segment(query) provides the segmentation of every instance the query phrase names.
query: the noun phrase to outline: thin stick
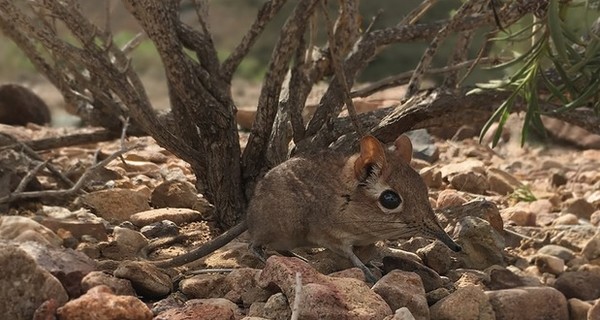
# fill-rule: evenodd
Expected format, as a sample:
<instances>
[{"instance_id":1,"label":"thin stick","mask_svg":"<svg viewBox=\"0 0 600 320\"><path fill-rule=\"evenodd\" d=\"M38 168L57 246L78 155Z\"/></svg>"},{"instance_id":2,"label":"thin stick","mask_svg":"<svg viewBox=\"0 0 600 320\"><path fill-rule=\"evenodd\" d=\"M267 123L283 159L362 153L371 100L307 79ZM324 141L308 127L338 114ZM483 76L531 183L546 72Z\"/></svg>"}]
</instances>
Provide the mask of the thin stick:
<instances>
[{"instance_id":1,"label":"thin stick","mask_svg":"<svg viewBox=\"0 0 600 320\"><path fill-rule=\"evenodd\" d=\"M29 183L37 174L40 171L46 166L49 160L47 160L40 163L32 170L27 173L20 182L14 192L18 193L23 191L25 188Z\"/></svg>"},{"instance_id":2,"label":"thin stick","mask_svg":"<svg viewBox=\"0 0 600 320\"><path fill-rule=\"evenodd\" d=\"M324 16L327 22L328 39L332 65L334 69L335 76L342 89L345 103L349 114L356 131L361 137L365 135L365 132L357 118L357 114L350 94L342 62L337 54L337 48L335 48L334 29L333 23L328 14L324 1L320 1L320 2Z\"/></svg>"},{"instance_id":3,"label":"thin stick","mask_svg":"<svg viewBox=\"0 0 600 320\"><path fill-rule=\"evenodd\" d=\"M294 298L294 302L292 308L292 314L290 320L298 320L299 318L301 298L302 284L302 278L300 272L296 272L295 283Z\"/></svg>"}]
</instances>

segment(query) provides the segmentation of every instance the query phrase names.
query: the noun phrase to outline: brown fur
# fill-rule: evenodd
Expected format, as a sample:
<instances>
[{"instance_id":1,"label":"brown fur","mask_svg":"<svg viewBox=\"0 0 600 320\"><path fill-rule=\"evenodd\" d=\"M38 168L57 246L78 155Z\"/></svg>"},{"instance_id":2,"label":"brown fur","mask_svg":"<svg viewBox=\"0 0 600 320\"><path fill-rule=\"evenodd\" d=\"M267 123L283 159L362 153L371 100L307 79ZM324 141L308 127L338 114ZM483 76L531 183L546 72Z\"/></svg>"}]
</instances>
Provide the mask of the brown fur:
<instances>
[{"instance_id":1,"label":"brown fur","mask_svg":"<svg viewBox=\"0 0 600 320\"><path fill-rule=\"evenodd\" d=\"M412 145L406 136L399 137L395 142L396 150L386 151L375 137L367 136L361 140L361 153L349 157L328 151L304 157L295 157L270 170L258 184L248 209L246 223L250 236L252 249L261 255L264 247L284 251L300 247L324 247L348 258L365 272L371 282L375 278L354 253L354 247L369 246L381 240L421 235L439 239L456 251L461 249L441 228L429 203L427 188L420 176L409 165L412 153ZM397 208L387 209L379 203L380 193L390 189L401 197L401 203Z\"/></svg>"}]
</instances>

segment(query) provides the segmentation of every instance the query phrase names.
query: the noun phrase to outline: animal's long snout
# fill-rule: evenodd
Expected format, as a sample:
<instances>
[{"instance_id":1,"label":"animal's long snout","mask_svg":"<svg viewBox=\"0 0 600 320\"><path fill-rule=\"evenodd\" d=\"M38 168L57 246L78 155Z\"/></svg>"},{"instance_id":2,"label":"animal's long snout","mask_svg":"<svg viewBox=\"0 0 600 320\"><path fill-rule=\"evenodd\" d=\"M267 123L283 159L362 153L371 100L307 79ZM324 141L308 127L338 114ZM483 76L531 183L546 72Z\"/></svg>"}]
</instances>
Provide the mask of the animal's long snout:
<instances>
[{"instance_id":1,"label":"animal's long snout","mask_svg":"<svg viewBox=\"0 0 600 320\"><path fill-rule=\"evenodd\" d=\"M455 242L447 233L442 230L441 231L441 232L435 234L435 238L439 240L452 250L455 252L460 252L463 248Z\"/></svg>"},{"instance_id":2,"label":"animal's long snout","mask_svg":"<svg viewBox=\"0 0 600 320\"><path fill-rule=\"evenodd\" d=\"M462 251L462 247L455 242L441 227L436 221L429 221L425 223L427 232L431 237L439 240L443 243L449 248L455 252L459 252Z\"/></svg>"}]
</instances>

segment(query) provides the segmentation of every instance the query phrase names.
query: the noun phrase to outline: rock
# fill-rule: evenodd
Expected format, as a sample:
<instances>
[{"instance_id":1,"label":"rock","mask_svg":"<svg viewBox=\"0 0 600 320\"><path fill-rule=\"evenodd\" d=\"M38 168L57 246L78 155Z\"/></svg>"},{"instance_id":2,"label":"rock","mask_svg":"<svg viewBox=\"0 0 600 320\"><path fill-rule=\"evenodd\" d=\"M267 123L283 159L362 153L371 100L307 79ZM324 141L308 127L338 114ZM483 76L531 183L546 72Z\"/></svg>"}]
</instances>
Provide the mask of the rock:
<instances>
[{"instance_id":1,"label":"rock","mask_svg":"<svg viewBox=\"0 0 600 320\"><path fill-rule=\"evenodd\" d=\"M356 267L352 268L346 269L336 272L334 272L327 275L333 277L346 278L352 278L357 279L362 281L366 281L365 276L363 271Z\"/></svg>"},{"instance_id":2,"label":"rock","mask_svg":"<svg viewBox=\"0 0 600 320\"><path fill-rule=\"evenodd\" d=\"M167 237L174 236L178 235L180 233L180 229L174 222L167 220L162 221L153 223L145 226L140 229L140 233L147 238Z\"/></svg>"},{"instance_id":3,"label":"rock","mask_svg":"<svg viewBox=\"0 0 600 320\"><path fill-rule=\"evenodd\" d=\"M538 250L538 254L546 254L557 257L561 259L566 262L568 262L574 258L575 258L575 253L571 250L562 246L550 244L551 245L546 245L541 248Z\"/></svg>"},{"instance_id":4,"label":"rock","mask_svg":"<svg viewBox=\"0 0 600 320\"><path fill-rule=\"evenodd\" d=\"M566 141L583 149L596 149L600 148L600 136L589 131L581 127L574 125L562 120L553 118L546 116L542 116L543 126L555 137L562 141Z\"/></svg>"},{"instance_id":5,"label":"rock","mask_svg":"<svg viewBox=\"0 0 600 320\"><path fill-rule=\"evenodd\" d=\"M488 222L480 218L467 216L463 218L459 221L458 227L456 232L457 236L457 241L463 248L460 258L463 264L466 268L479 269L484 269L492 265L503 265L505 264L502 252L505 246L504 240Z\"/></svg>"},{"instance_id":6,"label":"rock","mask_svg":"<svg viewBox=\"0 0 600 320\"><path fill-rule=\"evenodd\" d=\"M564 205L564 211L575 215L579 218L589 220L591 215L596 209L593 205L589 203L586 199L582 198L573 198L568 200Z\"/></svg>"},{"instance_id":7,"label":"rock","mask_svg":"<svg viewBox=\"0 0 600 320\"><path fill-rule=\"evenodd\" d=\"M98 271L92 271L85 276L81 281L81 285L84 292L92 288L100 285L104 285L108 287L117 295L125 295L136 296L136 293L131 284L129 280L117 278L111 275L104 272Z\"/></svg>"},{"instance_id":8,"label":"rock","mask_svg":"<svg viewBox=\"0 0 600 320\"><path fill-rule=\"evenodd\" d=\"M565 265L564 260L560 259L560 258L549 255L543 254L536 254L533 258L534 263L541 273L550 273L556 275L560 274L565 270Z\"/></svg>"},{"instance_id":9,"label":"rock","mask_svg":"<svg viewBox=\"0 0 600 320\"><path fill-rule=\"evenodd\" d=\"M30 255L40 267L51 273L55 277L59 280L71 298L79 297L84 291L81 286L81 280L89 273L97 269L96 262L92 260L84 254L71 249L49 247L45 245L35 242L27 242L19 245L19 247Z\"/></svg>"},{"instance_id":10,"label":"rock","mask_svg":"<svg viewBox=\"0 0 600 320\"><path fill-rule=\"evenodd\" d=\"M156 302L152 304L152 308L151 309L154 315L157 315L170 309L179 308L183 307L185 303L188 299L184 294L179 291L176 291L167 297Z\"/></svg>"},{"instance_id":11,"label":"rock","mask_svg":"<svg viewBox=\"0 0 600 320\"><path fill-rule=\"evenodd\" d=\"M515 189L523 185L520 181L510 174L502 170L495 168L487 168L487 177L490 191L497 193L501 195L507 195L513 193Z\"/></svg>"},{"instance_id":12,"label":"rock","mask_svg":"<svg viewBox=\"0 0 600 320\"><path fill-rule=\"evenodd\" d=\"M441 224L449 234L456 234L456 227L459 221L465 217L477 217L487 221L497 232L503 232L503 221L497 206L493 202L480 199L476 199L459 206L448 207L436 211L437 216Z\"/></svg>"},{"instance_id":13,"label":"rock","mask_svg":"<svg viewBox=\"0 0 600 320\"><path fill-rule=\"evenodd\" d=\"M489 190L489 184L487 178L482 174L474 172L465 172L463 173L459 173L452 175L449 179L450 184L456 189L462 191L477 194L485 194L485 192Z\"/></svg>"},{"instance_id":14,"label":"rock","mask_svg":"<svg viewBox=\"0 0 600 320\"><path fill-rule=\"evenodd\" d=\"M447 189L440 192L437 199L437 208L444 208L452 206L459 206L467 202L465 198L460 195L460 193L455 190L451 189Z\"/></svg>"},{"instance_id":15,"label":"rock","mask_svg":"<svg viewBox=\"0 0 600 320\"><path fill-rule=\"evenodd\" d=\"M151 197L151 203L156 208L194 208L197 202L204 200L206 202L198 193L194 185L186 181L170 180L158 185L153 191Z\"/></svg>"},{"instance_id":16,"label":"rock","mask_svg":"<svg viewBox=\"0 0 600 320\"><path fill-rule=\"evenodd\" d=\"M442 178L441 173L436 167L428 166L429 167L422 168L419 172L419 173L421 177L429 188L440 188L442 185Z\"/></svg>"},{"instance_id":17,"label":"rock","mask_svg":"<svg viewBox=\"0 0 600 320\"><path fill-rule=\"evenodd\" d=\"M578 225L579 221L578 217L574 214L570 213L566 213L559 216L555 219L554 220L552 224L557 226L564 225Z\"/></svg>"},{"instance_id":18,"label":"rock","mask_svg":"<svg viewBox=\"0 0 600 320\"><path fill-rule=\"evenodd\" d=\"M51 116L49 108L43 100L31 90L23 86L16 84L6 84L0 86L0 123L12 125L17 125L24 126L31 122L40 125L50 124Z\"/></svg>"},{"instance_id":19,"label":"rock","mask_svg":"<svg viewBox=\"0 0 600 320\"><path fill-rule=\"evenodd\" d=\"M574 298L570 298L572 299L568 299L568 307L570 316L569 320L588 320L588 313L592 306L590 303ZM593 319L595 318L590 318Z\"/></svg>"},{"instance_id":20,"label":"rock","mask_svg":"<svg viewBox=\"0 0 600 320\"><path fill-rule=\"evenodd\" d=\"M411 140L413 147L413 158L424 160L431 163L439 159L439 151L433 141L431 136L426 129L416 129L405 133L407 134Z\"/></svg>"},{"instance_id":21,"label":"rock","mask_svg":"<svg viewBox=\"0 0 600 320\"><path fill-rule=\"evenodd\" d=\"M287 300L285 296L281 293L277 293L268 298L262 309L262 315L269 319L280 319L282 320L291 318L292 312Z\"/></svg>"},{"instance_id":22,"label":"rock","mask_svg":"<svg viewBox=\"0 0 600 320\"><path fill-rule=\"evenodd\" d=\"M42 303L35 311L32 319L35 320L55 320L56 318L56 312L59 306L57 301L54 299L49 299Z\"/></svg>"},{"instance_id":23,"label":"rock","mask_svg":"<svg viewBox=\"0 0 600 320\"><path fill-rule=\"evenodd\" d=\"M439 241L435 241L423 248L417 250L417 254L422 258L425 265L433 269L439 274L446 274L450 269L453 263L453 259L449 258L452 256L452 251L445 245Z\"/></svg>"},{"instance_id":24,"label":"rock","mask_svg":"<svg viewBox=\"0 0 600 320\"><path fill-rule=\"evenodd\" d=\"M427 291L426 296L428 305L431 306L433 305L450 294L450 291L446 288L442 287L428 292Z\"/></svg>"},{"instance_id":25,"label":"rock","mask_svg":"<svg viewBox=\"0 0 600 320\"><path fill-rule=\"evenodd\" d=\"M520 287L522 288L507 289L495 291L485 291L494 310L497 320L510 320L514 319L527 320L533 319L556 320L569 320L567 302L564 296L558 291L550 287Z\"/></svg>"},{"instance_id":26,"label":"rock","mask_svg":"<svg viewBox=\"0 0 600 320\"><path fill-rule=\"evenodd\" d=\"M5 319L23 320L32 318L36 309L49 299L55 299L58 305L64 304L68 299L68 295L60 282L47 271L38 266L28 253L14 245L0 242L0 283L0 314Z\"/></svg>"},{"instance_id":27,"label":"rock","mask_svg":"<svg viewBox=\"0 0 600 320\"><path fill-rule=\"evenodd\" d=\"M372 292L366 283L352 278L340 278L330 277L320 274L306 263L296 258L291 258L276 256L269 257L259 278L258 284L264 288L274 284L280 288L292 306L295 298L296 272L301 275L302 290L300 295L301 303L299 314L299 319L340 319L344 318L359 319L380 319L392 314L391 309L380 296Z\"/></svg>"},{"instance_id":28,"label":"rock","mask_svg":"<svg viewBox=\"0 0 600 320\"><path fill-rule=\"evenodd\" d=\"M525 283L521 277L510 270L501 266L492 266L483 271L488 275L488 279L484 279L483 284L484 282L485 287L491 290L495 290L508 289L518 287L525 285Z\"/></svg>"},{"instance_id":29,"label":"rock","mask_svg":"<svg viewBox=\"0 0 600 320\"><path fill-rule=\"evenodd\" d=\"M69 231L73 236L79 240L81 240L83 236L87 235L101 241L105 241L108 239L105 225L100 221L84 221L69 219L59 219L48 217L44 217L39 220L39 223L56 232L61 229Z\"/></svg>"},{"instance_id":30,"label":"rock","mask_svg":"<svg viewBox=\"0 0 600 320\"><path fill-rule=\"evenodd\" d=\"M394 311L402 307L408 308L415 319L429 319L429 310L424 288L421 279L416 273L397 270L393 270L381 278L372 288L373 291L381 296Z\"/></svg>"},{"instance_id":31,"label":"rock","mask_svg":"<svg viewBox=\"0 0 600 320\"><path fill-rule=\"evenodd\" d=\"M588 320L595 320L600 319L600 300L597 300L589 310L588 312L587 319Z\"/></svg>"},{"instance_id":32,"label":"rock","mask_svg":"<svg viewBox=\"0 0 600 320\"><path fill-rule=\"evenodd\" d=\"M122 227L115 227L113 231L114 240L108 243L101 243L99 247L103 256L115 260L123 260L129 258L134 258L138 257L142 249L143 249L148 245L148 241L140 232Z\"/></svg>"},{"instance_id":33,"label":"rock","mask_svg":"<svg viewBox=\"0 0 600 320\"><path fill-rule=\"evenodd\" d=\"M553 187L557 187L562 186L567 184L568 180L563 173L559 172L553 172L550 179L551 184Z\"/></svg>"},{"instance_id":34,"label":"rock","mask_svg":"<svg viewBox=\"0 0 600 320\"><path fill-rule=\"evenodd\" d=\"M89 257L89 258L94 259L98 259L102 256L101 255L100 249L97 244L93 243L91 243L84 242L78 244L75 250L81 252Z\"/></svg>"},{"instance_id":35,"label":"rock","mask_svg":"<svg viewBox=\"0 0 600 320\"><path fill-rule=\"evenodd\" d=\"M600 258L600 232L598 232L584 244L584 246L581 252L582 255L589 260L593 260L599 258Z\"/></svg>"},{"instance_id":36,"label":"rock","mask_svg":"<svg viewBox=\"0 0 600 320\"><path fill-rule=\"evenodd\" d=\"M387 256L383 258L383 268L385 273L389 273L395 270L400 270L409 272L413 272L420 276L426 293L431 291L443 286L443 281L439 274L432 269L410 259L403 258L397 257L387 257Z\"/></svg>"},{"instance_id":37,"label":"rock","mask_svg":"<svg viewBox=\"0 0 600 320\"><path fill-rule=\"evenodd\" d=\"M183 307L166 310L152 319L157 320L185 320L194 319L227 320L233 320L241 318L241 312L237 306L232 302L226 299L218 298L213 299L194 299L186 301Z\"/></svg>"},{"instance_id":38,"label":"rock","mask_svg":"<svg viewBox=\"0 0 600 320\"><path fill-rule=\"evenodd\" d=\"M179 285L182 292L187 296L193 299L202 299L222 297L227 290L225 283L225 275L221 274L199 274L182 280Z\"/></svg>"},{"instance_id":39,"label":"rock","mask_svg":"<svg viewBox=\"0 0 600 320\"><path fill-rule=\"evenodd\" d=\"M396 310L393 316L388 316L383 320L415 320L415 318L407 307L403 307Z\"/></svg>"},{"instance_id":40,"label":"rock","mask_svg":"<svg viewBox=\"0 0 600 320\"><path fill-rule=\"evenodd\" d=\"M559 275L554 283L554 287L561 292L562 292L567 299L576 298L583 300L591 300L600 298L600 274L588 271L567 271Z\"/></svg>"},{"instance_id":41,"label":"rock","mask_svg":"<svg viewBox=\"0 0 600 320\"><path fill-rule=\"evenodd\" d=\"M448 176L459 173L466 173L470 172L485 173L485 167L484 163L478 160L474 159L468 159L462 162L447 164L440 169L443 178L448 178Z\"/></svg>"},{"instance_id":42,"label":"rock","mask_svg":"<svg viewBox=\"0 0 600 320\"><path fill-rule=\"evenodd\" d=\"M600 210L598 210L591 214L590 219L590 223L594 225L595 226L599 226L600 224Z\"/></svg>"},{"instance_id":43,"label":"rock","mask_svg":"<svg viewBox=\"0 0 600 320\"><path fill-rule=\"evenodd\" d=\"M160 298L169 294L173 289L170 276L161 271L161 270L149 262L137 261L125 261L118 265L120 266L112 273L116 277L130 280L133 287L138 294L147 298Z\"/></svg>"},{"instance_id":44,"label":"rock","mask_svg":"<svg viewBox=\"0 0 600 320\"><path fill-rule=\"evenodd\" d=\"M266 301L272 294L272 292L259 287L257 282L260 275L261 270L249 268L238 268L227 274L224 280L227 290L223 297L235 303L241 303L248 308L253 303L257 301Z\"/></svg>"},{"instance_id":45,"label":"rock","mask_svg":"<svg viewBox=\"0 0 600 320\"><path fill-rule=\"evenodd\" d=\"M180 225L201 220L202 216L199 212L191 209L181 208L160 208L158 209L153 209L136 213L130 216L129 219L132 223L138 227L140 227L166 220L173 221L176 225Z\"/></svg>"},{"instance_id":46,"label":"rock","mask_svg":"<svg viewBox=\"0 0 600 320\"><path fill-rule=\"evenodd\" d=\"M520 207L510 207L499 210L503 220L511 224L518 226L536 226L536 215L528 210L524 208Z\"/></svg>"},{"instance_id":47,"label":"rock","mask_svg":"<svg viewBox=\"0 0 600 320\"><path fill-rule=\"evenodd\" d=\"M129 220L130 216L138 212L149 210L150 208L147 197L137 192L127 189L115 188L91 192L80 197L85 205L94 209L97 215L111 222L118 223L124 221Z\"/></svg>"},{"instance_id":48,"label":"rock","mask_svg":"<svg viewBox=\"0 0 600 320\"><path fill-rule=\"evenodd\" d=\"M132 296L119 296L114 294L109 287L101 285L90 289L87 293L76 299L70 301L63 306L57 309L58 320L82 320L86 319L103 320L148 320L152 319L152 313L148 307L141 301L137 298Z\"/></svg>"},{"instance_id":49,"label":"rock","mask_svg":"<svg viewBox=\"0 0 600 320\"><path fill-rule=\"evenodd\" d=\"M492 320L496 319L492 306L487 296L482 289L476 286L471 285L459 288L454 292L432 305L430 311L432 320L440 319L449 320L461 320L465 319Z\"/></svg>"},{"instance_id":50,"label":"rock","mask_svg":"<svg viewBox=\"0 0 600 320\"><path fill-rule=\"evenodd\" d=\"M0 239L11 240L17 242L35 241L45 245L57 248L61 247L62 243L62 239L56 235L53 231L33 220L29 218L20 216L2 216L0 219Z\"/></svg>"}]
</instances>

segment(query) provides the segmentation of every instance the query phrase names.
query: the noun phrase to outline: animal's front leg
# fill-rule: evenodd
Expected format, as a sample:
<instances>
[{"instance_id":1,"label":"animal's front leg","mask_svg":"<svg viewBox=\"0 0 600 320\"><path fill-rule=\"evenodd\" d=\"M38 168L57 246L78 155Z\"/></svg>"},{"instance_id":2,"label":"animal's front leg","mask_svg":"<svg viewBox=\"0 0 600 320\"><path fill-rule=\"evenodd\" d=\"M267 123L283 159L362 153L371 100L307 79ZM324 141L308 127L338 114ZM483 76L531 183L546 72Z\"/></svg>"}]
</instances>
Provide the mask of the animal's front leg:
<instances>
[{"instance_id":1,"label":"animal's front leg","mask_svg":"<svg viewBox=\"0 0 600 320\"><path fill-rule=\"evenodd\" d=\"M343 247L338 250L332 248L331 250L342 256L347 257L351 261L353 265L361 269L365 275L367 282L374 284L378 279L371 271L358 257L353 250L353 246L349 245L344 247Z\"/></svg>"}]
</instances>

